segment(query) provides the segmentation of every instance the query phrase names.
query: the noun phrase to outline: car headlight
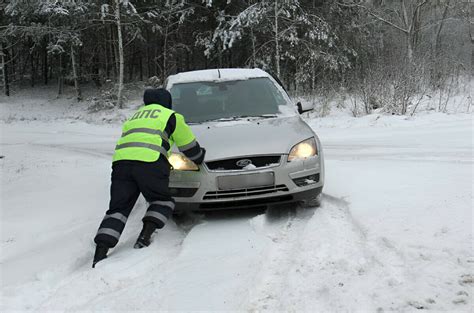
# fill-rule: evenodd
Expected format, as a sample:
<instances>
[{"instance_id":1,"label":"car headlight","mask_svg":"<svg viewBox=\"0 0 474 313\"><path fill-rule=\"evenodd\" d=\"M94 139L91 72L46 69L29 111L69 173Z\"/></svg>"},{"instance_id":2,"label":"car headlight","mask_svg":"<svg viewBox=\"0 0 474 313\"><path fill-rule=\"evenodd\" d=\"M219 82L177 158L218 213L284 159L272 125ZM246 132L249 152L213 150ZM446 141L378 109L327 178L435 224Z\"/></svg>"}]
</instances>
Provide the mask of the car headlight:
<instances>
[{"instance_id":1,"label":"car headlight","mask_svg":"<svg viewBox=\"0 0 474 313\"><path fill-rule=\"evenodd\" d=\"M172 153L169 157L168 160L174 170L187 171L198 171L199 169L197 165L185 156L181 154L176 153Z\"/></svg>"},{"instance_id":2,"label":"car headlight","mask_svg":"<svg viewBox=\"0 0 474 313\"><path fill-rule=\"evenodd\" d=\"M317 151L315 138L313 137L299 143L292 147L289 154L288 158L288 162L290 162L299 159L304 159L317 155Z\"/></svg>"}]
</instances>

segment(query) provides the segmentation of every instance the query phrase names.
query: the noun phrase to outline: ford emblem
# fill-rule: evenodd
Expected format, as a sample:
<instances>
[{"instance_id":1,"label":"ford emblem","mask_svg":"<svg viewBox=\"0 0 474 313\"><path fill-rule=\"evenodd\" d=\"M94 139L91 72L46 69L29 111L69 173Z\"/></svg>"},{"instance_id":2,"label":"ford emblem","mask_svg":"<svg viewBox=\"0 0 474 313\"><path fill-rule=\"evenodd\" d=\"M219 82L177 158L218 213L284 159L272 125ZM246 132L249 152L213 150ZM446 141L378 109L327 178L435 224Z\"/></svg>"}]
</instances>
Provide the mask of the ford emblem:
<instances>
[{"instance_id":1,"label":"ford emblem","mask_svg":"<svg viewBox=\"0 0 474 313\"><path fill-rule=\"evenodd\" d=\"M243 168L247 166L253 162L249 159L243 159L238 161L237 160L236 165Z\"/></svg>"}]
</instances>

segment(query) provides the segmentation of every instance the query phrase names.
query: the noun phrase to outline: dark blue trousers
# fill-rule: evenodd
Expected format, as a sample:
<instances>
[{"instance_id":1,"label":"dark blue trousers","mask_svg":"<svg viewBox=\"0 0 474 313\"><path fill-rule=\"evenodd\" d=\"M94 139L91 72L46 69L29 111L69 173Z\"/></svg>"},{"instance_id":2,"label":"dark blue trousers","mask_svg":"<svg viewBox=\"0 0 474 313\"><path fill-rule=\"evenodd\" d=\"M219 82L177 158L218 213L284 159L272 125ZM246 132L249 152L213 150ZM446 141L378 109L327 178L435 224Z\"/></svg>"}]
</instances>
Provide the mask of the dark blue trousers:
<instances>
[{"instance_id":1,"label":"dark blue trousers","mask_svg":"<svg viewBox=\"0 0 474 313\"><path fill-rule=\"evenodd\" d=\"M162 228L171 216L175 205L174 199L170 196L169 187L169 180L170 166L167 160L160 157L157 162L123 161L118 161L113 163L112 169L110 195L110 204L105 216L102 221L94 240L96 244L105 246L111 248L117 244L130 214L140 194L142 194L149 204L147 211L142 220L151 222L155 224L157 228Z\"/></svg>"}]
</instances>

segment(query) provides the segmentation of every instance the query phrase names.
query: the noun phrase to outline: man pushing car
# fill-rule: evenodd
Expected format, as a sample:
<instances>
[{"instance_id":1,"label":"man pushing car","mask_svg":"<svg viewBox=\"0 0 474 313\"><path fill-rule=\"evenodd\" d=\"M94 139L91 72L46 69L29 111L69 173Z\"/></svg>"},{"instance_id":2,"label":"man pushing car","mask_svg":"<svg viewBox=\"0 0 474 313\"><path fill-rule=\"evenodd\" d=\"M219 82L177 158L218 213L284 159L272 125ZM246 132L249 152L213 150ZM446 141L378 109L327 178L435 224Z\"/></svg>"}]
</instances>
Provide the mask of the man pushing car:
<instances>
[{"instance_id":1,"label":"man pushing car","mask_svg":"<svg viewBox=\"0 0 474 313\"><path fill-rule=\"evenodd\" d=\"M185 123L184 116L171 110L172 104L171 94L166 89L147 89L144 94L144 106L140 107L123 125L121 138L118 140L113 158L109 207L102 221L95 237L96 248L92 268L98 262L106 258L109 249L115 247L118 242L127 220L140 194L144 196L149 204L147 211L143 219L143 227L133 248L140 248L147 247L150 243L152 235L156 229L162 229L172 214L175 203L169 192L169 176L171 168L167 158L174 143L182 153L196 164L202 164L205 154L205 149L201 148L189 126Z\"/></svg>"}]
</instances>

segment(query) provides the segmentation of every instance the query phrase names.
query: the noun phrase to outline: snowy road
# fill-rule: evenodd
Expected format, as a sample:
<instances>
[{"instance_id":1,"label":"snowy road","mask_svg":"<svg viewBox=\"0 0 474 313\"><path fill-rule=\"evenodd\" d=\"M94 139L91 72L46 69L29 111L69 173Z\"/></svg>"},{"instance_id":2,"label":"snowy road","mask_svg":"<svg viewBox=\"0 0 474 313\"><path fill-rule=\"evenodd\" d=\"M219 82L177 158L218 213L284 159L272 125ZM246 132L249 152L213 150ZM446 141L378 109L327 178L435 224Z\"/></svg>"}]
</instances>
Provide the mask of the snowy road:
<instances>
[{"instance_id":1,"label":"snowy road","mask_svg":"<svg viewBox=\"0 0 474 313\"><path fill-rule=\"evenodd\" d=\"M320 136L326 152L326 184L321 208L308 209L298 208L280 214L251 211L214 214L203 217L192 228L169 223L147 250L133 250L132 246L139 230L146 203L141 198L128 223L121 242L108 259L94 270L90 268L94 245L92 239L107 206L111 152L120 130L118 126L98 126L82 123L40 122L1 124L1 232L2 311L17 310L51 311L112 310L217 310L314 312L365 310L371 311L431 309L468 311L472 309L474 257L472 251L473 156L472 115L445 116L430 115L414 120L407 120L396 117L350 119L341 127L341 120L315 119L308 121Z\"/></svg>"}]
</instances>

